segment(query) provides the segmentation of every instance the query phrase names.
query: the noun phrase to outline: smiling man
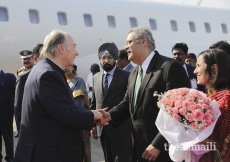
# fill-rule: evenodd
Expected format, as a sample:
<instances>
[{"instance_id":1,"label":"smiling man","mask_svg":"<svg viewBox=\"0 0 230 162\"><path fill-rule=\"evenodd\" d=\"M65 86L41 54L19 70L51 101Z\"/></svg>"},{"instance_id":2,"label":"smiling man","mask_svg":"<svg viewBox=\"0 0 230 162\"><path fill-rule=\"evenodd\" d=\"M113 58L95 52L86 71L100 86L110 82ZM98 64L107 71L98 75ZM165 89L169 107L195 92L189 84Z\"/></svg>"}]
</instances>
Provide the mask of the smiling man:
<instances>
[{"instance_id":1,"label":"smiling man","mask_svg":"<svg viewBox=\"0 0 230 162\"><path fill-rule=\"evenodd\" d=\"M22 50L19 54L21 55L22 63L23 67L21 68L17 71L17 75L23 74L24 73L28 71L33 67L34 63L33 56L32 58L33 54L32 56L32 51L28 50Z\"/></svg>"},{"instance_id":2,"label":"smiling man","mask_svg":"<svg viewBox=\"0 0 230 162\"><path fill-rule=\"evenodd\" d=\"M129 60L138 65L130 74L126 93L124 99L116 106L107 113L103 110L100 111L103 113L103 123L112 120L111 124L118 126L131 116L132 124L132 132L134 144L132 161L145 162L149 161L162 162L169 162L171 161L168 153L164 146L168 141L161 135L156 126L155 123L159 110L157 103L158 102L157 97L153 97L154 91L159 93L167 91L171 89L183 87L190 87L190 83L185 71L181 65L173 59L160 55L155 49L155 43L150 30L146 27L132 28L127 37L125 49L127 51Z\"/></svg>"},{"instance_id":3,"label":"smiling man","mask_svg":"<svg viewBox=\"0 0 230 162\"><path fill-rule=\"evenodd\" d=\"M58 162L83 162L82 153L81 129L90 130L93 128L95 120L99 120L102 116L100 112L81 109L76 105L74 101L65 77L65 69L74 64L74 59L78 54L74 40L68 33L59 30L55 30L46 36L42 53L43 59L37 63L31 71L28 77L25 85L22 105L21 128L18 144L16 149L14 162L39 162L43 161Z\"/></svg>"}]
</instances>

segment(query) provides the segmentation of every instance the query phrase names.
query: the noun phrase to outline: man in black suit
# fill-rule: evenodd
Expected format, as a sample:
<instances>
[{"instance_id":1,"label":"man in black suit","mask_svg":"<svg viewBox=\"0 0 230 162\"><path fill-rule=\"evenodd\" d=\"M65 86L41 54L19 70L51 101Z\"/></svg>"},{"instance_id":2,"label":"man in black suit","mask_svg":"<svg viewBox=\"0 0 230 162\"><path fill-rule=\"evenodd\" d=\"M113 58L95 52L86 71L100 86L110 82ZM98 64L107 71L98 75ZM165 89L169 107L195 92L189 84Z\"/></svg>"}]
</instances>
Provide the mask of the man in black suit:
<instances>
[{"instance_id":1,"label":"man in black suit","mask_svg":"<svg viewBox=\"0 0 230 162\"><path fill-rule=\"evenodd\" d=\"M5 145L6 154L5 159L7 162L11 162L13 159L14 154L13 139L13 125L14 105L14 101L15 85L16 79L14 75L10 73L7 73L0 69L0 160L1 162L3 157L1 153L2 151L2 137L3 137Z\"/></svg>"},{"instance_id":2,"label":"man in black suit","mask_svg":"<svg viewBox=\"0 0 230 162\"><path fill-rule=\"evenodd\" d=\"M186 72L191 84L191 88L197 89L204 92L205 91L205 87L201 85L197 85L197 76L193 73L195 69L195 67L187 64L185 63L186 57L187 59L188 48L187 44L182 42L183 43L176 43L172 48L172 58L179 62L184 68Z\"/></svg>"},{"instance_id":3,"label":"man in black suit","mask_svg":"<svg viewBox=\"0 0 230 162\"><path fill-rule=\"evenodd\" d=\"M78 54L76 50L76 45L72 37L67 33L59 30L55 30L46 36L42 53L43 59L36 64L31 71L28 77L25 85L22 106L22 112L20 136L16 150L14 162L82 162L81 129L91 130L94 125L94 121L101 119L101 113L96 111L84 110L75 106L75 104L64 74L67 67L74 64L74 59Z\"/></svg>"},{"instance_id":4,"label":"man in black suit","mask_svg":"<svg viewBox=\"0 0 230 162\"><path fill-rule=\"evenodd\" d=\"M113 43L105 43L100 46L98 51L99 59L103 71L98 73L93 76L93 96L91 104L91 109L95 110L95 109L103 107L108 107L109 110L116 105L121 102L124 97L127 88L129 73L120 69L115 66L116 65L115 61L118 57L118 51L117 46ZM92 137L96 139L100 137L101 144L103 149L105 160L107 162L129 162L131 153L131 121L129 117L118 129L114 129L111 125L97 127L97 132L95 129L91 131ZM106 84L107 86L105 90Z\"/></svg>"},{"instance_id":5,"label":"man in black suit","mask_svg":"<svg viewBox=\"0 0 230 162\"><path fill-rule=\"evenodd\" d=\"M19 137L20 127L21 119L22 101L23 97L24 89L25 84L31 69L30 70L18 76L16 81L15 98L14 107L15 119L17 130L18 131L15 135L15 137ZM43 45L44 44L37 44L33 49L33 56L34 64L36 64L39 60L40 53L42 49Z\"/></svg>"},{"instance_id":6,"label":"man in black suit","mask_svg":"<svg viewBox=\"0 0 230 162\"><path fill-rule=\"evenodd\" d=\"M158 98L153 96L154 92L159 92L157 93L165 92L171 89L183 87L190 87L190 83L183 67L177 62L170 58L160 55L155 49L155 43L150 30L145 27L132 28L129 33L126 42L125 50L127 51L129 60L133 61L134 63L138 65L132 72L129 77L128 87L124 98L122 102L108 112L108 113L103 110L99 111L103 113L103 124L108 121L115 126L118 126L122 123L130 116L132 120L132 132L134 140L133 157L133 161L138 162L156 161L157 162L167 162L171 161L167 151L166 152L164 145L168 143L165 138L160 134L155 124L159 109L157 105Z\"/></svg>"}]
</instances>

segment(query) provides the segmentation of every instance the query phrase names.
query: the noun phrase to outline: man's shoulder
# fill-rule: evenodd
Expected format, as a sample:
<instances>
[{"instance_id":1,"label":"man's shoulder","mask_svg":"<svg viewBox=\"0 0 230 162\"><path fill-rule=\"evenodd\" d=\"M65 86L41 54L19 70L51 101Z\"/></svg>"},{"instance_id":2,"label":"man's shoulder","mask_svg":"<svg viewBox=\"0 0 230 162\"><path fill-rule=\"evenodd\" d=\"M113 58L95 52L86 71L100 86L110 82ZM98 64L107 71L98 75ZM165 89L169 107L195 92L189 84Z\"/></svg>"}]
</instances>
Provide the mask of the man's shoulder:
<instances>
[{"instance_id":1,"label":"man's shoulder","mask_svg":"<svg viewBox=\"0 0 230 162\"><path fill-rule=\"evenodd\" d=\"M123 74L124 75L129 75L130 73L130 72L120 69L117 67L116 66L116 70L119 75Z\"/></svg>"},{"instance_id":2,"label":"man's shoulder","mask_svg":"<svg viewBox=\"0 0 230 162\"><path fill-rule=\"evenodd\" d=\"M190 69L195 70L196 67L186 64L186 67Z\"/></svg>"},{"instance_id":3,"label":"man's shoulder","mask_svg":"<svg viewBox=\"0 0 230 162\"><path fill-rule=\"evenodd\" d=\"M24 65L23 67L22 67L17 71L17 75L20 75L25 69Z\"/></svg>"}]
</instances>

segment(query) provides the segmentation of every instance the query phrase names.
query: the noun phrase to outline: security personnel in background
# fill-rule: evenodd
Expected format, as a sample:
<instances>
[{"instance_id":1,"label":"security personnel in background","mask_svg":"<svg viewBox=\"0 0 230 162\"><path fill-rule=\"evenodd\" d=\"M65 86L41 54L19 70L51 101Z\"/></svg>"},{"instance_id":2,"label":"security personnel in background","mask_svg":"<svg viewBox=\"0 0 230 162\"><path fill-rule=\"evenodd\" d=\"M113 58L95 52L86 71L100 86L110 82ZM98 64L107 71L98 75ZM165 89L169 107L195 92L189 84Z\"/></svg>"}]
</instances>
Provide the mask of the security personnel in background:
<instances>
[{"instance_id":1,"label":"security personnel in background","mask_svg":"<svg viewBox=\"0 0 230 162\"><path fill-rule=\"evenodd\" d=\"M32 51L28 50L24 50L19 53L21 55L23 67L21 68L17 71L17 75L23 74L25 72L29 70L33 67L34 63L33 56L32 58L33 54L32 56Z\"/></svg>"}]
</instances>

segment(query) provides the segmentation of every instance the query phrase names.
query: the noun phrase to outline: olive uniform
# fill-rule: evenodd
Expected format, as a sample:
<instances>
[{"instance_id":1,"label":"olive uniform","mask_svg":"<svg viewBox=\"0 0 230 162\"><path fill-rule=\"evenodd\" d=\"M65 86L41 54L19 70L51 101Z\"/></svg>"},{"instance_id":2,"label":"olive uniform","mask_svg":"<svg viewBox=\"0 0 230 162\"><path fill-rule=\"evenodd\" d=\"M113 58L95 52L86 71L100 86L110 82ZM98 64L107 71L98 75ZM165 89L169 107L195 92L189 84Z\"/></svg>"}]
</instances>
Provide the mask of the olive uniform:
<instances>
[{"instance_id":1,"label":"olive uniform","mask_svg":"<svg viewBox=\"0 0 230 162\"><path fill-rule=\"evenodd\" d=\"M32 51L28 50L23 50L18 54L20 54L22 59L32 57ZM20 75L30 70L31 69L26 70L26 69L24 66L22 67L17 71L17 75Z\"/></svg>"}]
</instances>

